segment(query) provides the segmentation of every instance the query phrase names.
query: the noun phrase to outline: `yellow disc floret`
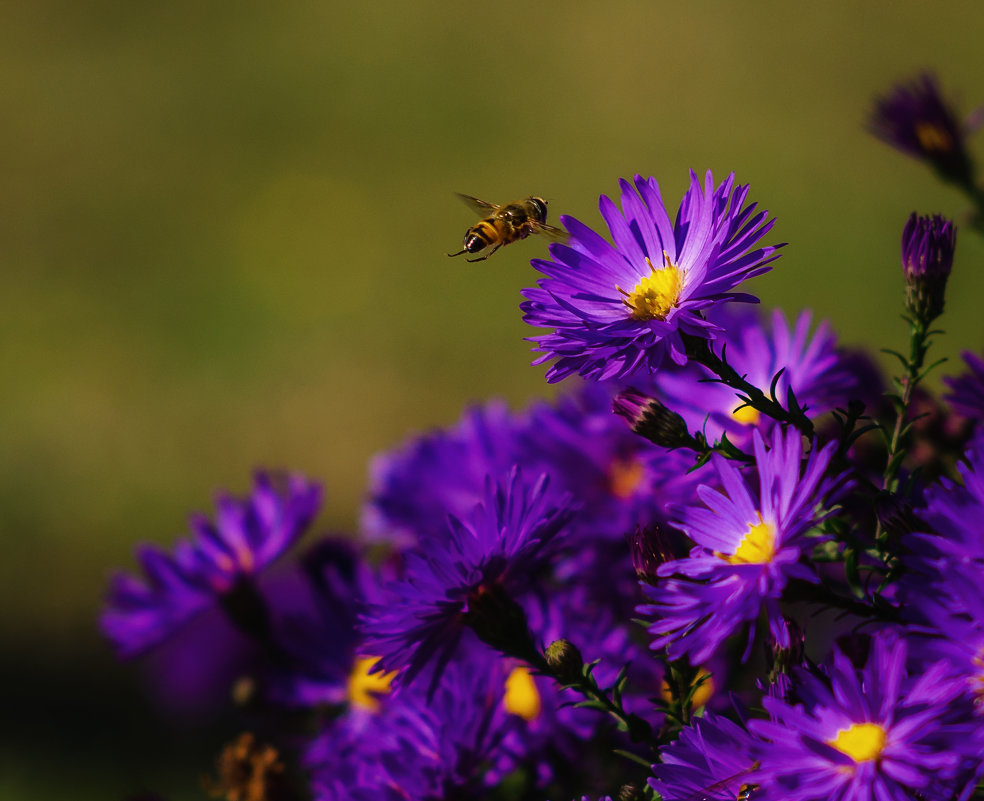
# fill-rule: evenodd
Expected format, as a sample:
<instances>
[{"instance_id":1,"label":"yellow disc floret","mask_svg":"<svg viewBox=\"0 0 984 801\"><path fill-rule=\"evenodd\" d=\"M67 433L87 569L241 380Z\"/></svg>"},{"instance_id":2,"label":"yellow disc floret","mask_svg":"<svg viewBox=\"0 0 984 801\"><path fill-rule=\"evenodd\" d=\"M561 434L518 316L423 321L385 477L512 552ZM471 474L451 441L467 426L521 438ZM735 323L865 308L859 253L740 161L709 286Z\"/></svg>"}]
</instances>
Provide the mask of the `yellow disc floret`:
<instances>
[{"instance_id":1,"label":"yellow disc floret","mask_svg":"<svg viewBox=\"0 0 984 801\"><path fill-rule=\"evenodd\" d=\"M753 425L757 424L760 418L760 414L758 410L751 406L747 405L743 405L731 412L732 419L741 424Z\"/></svg>"},{"instance_id":2,"label":"yellow disc floret","mask_svg":"<svg viewBox=\"0 0 984 801\"><path fill-rule=\"evenodd\" d=\"M396 677L396 672L383 673L385 672L370 673L371 668L379 661L379 657L362 657L357 659L349 676L347 686L347 693L349 701L352 705L371 712L377 711L379 707L379 702L376 695L390 693L392 681Z\"/></svg>"},{"instance_id":3,"label":"yellow disc floret","mask_svg":"<svg viewBox=\"0 0 984 801\"><path fill-rule=\"evenodd\" d=\"M915 125L915 134L919 143L926 152L935 153L947 153L952 149L953 145L952 139L946 130L938 125L926 122L922 122Z\"/></svg>"},{"instance_id":4,"label":"yellow disc floret","mask_svg":"<svg viewBox=\"0 0 984 801\"><path fill-rule=\"evenodd\" d=\"M722 559L730 564L764 564L770 562L775 555L776 543L776 530L774 524L763 521L759 513L759 523L750 525L748 531L741 540L734 554L718 554Z\"/></svg>"},{"instance_id":5,"label":"yellow disc floret","mask_svg":"<svg viewBox=\"0 0 984 801\"><path fill-rule=\"evenodd\" d=\"M872 723L859 723L839 731L836 737L826 743L849 756L856 762L863 762L877 759L884 748L886 740L886 731L880 725Z\"/></svg>"},{"instance_id":6,"label":"yellow disc floret","mask_svg":"<svg viewBox=\"0 0 984 801\"><path fill-rule=\"evenodd\" d=\"M609 487L613 495L621 499L629 499L634 495L641 485L646 471L640 459L631 458L616 458L611 464L609 470Z\"/></svg>"},{"instance_id":7,"label":"yellow disc floret","mask_svg":"<svg viewBox=\"0 0 984 801\"><path fill-rule=\"evenodd\" d=\"M642 321L655 319L664 320L678 303L683 281L683 272L676 266L670 263L668 255L664 252L664 266L657 270L647 256L646 263L650 270L649 274L643 277L630 294L616 285L616 290L625 296L623 302L630 312L633 320Z\"/></svg>"},{"instance_id":8,"label":"yellow disc floret","mask_svg":"<svg viewBox=\"0 0 984 801\"><path fill-rule=\"evenodd\" d=\"M541 699L532 675L528 668L521 666L516 666L510 673L505 682L505 694L503 698L503 705L507 712L523 718L528 721L534 720L539 716L541 709Z\"/></svg>"}]
</instances>

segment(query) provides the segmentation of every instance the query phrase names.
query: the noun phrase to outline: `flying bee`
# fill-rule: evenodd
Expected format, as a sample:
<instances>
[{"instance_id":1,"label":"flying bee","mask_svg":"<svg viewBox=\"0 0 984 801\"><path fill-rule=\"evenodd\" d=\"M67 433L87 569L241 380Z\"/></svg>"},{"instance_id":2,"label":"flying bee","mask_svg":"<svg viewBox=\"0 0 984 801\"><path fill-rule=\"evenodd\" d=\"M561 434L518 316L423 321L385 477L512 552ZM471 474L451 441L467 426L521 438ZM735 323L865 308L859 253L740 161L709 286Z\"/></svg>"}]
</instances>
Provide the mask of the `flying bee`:
<instances>
[{"instance_id":1,"label":"flying bee","mask_svg":"<svg viewBox=\"0 0 984 801\"><path fill-rule=\"evenodd\" d=\"M466 253L473 254L492 248L487 254L467 261L474 262L485 260L501 247L534 234L540 234L554 241L567 242L568 233L546 223L547 211L547 201L542 198L533 196L502 206L493 204L468 195L458 193L459 198L484 218L467 230L464 236L462 250L447 255L453 257Z\"/></svg>"}]
</instances>

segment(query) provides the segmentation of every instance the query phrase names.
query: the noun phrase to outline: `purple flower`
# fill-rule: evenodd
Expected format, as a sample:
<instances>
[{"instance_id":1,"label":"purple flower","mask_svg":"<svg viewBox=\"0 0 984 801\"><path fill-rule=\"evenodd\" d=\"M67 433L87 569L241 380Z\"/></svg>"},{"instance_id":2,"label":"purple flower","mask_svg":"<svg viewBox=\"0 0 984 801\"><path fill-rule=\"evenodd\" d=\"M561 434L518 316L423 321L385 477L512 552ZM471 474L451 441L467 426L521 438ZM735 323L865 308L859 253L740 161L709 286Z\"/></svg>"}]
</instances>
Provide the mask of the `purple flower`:
<instances>
[{"instance_id":1,"label":"purple flower","mask_svg":"<svg viewBox=\"0 0 984 801\"><path fill-rule=\"evenodd\" d=\"M977 421L984 419L984 360L972 352L966 351L961 355L969 368L968 372L958 377L944 377L944 382L950 387L950 392L945 398L953 409L959 414Z\"/></svg>"},{"instance_id":2,"label":"purple flower","mask_svg":"<svg viewBox=\"0 0 984 801\"><path fill-rule=\"evenodd\" d=\"M411 799L481 797L485 789L515 768L522 753L516 753L514 735L522 720L508 711L503 702L507 669L504 661L473 650L447 668L433 692L427 695L412 686L386 699L379 710L371 714L345 716L334 721L311 745L305 757L312 774L312 786L316 801L353 798L380 801L405 801Z\"/></svg>"},{"instance_id":3,"label":"purple flower","mask_svg":"<svg viewBox=\"0 0 984 801\"><path fill-rule=\"evenodd\" d=\"M242 501L221 493L216 500L217 510L214 523L200 513L191 517L192 539L178 542L172 555L152 545L143 546L137 552L145 577L117 574L111 582L106 609L101 617L101 628L122 657L130 657L146 650L168 636L192 616L216 603L280 556L302 533L318 512L322 498L321 487L294 473L282 480L265 472L256 472L253 493Z\"/></svg>"},{"instance_id":4,"label":"purple flower","mask_svg":"<svg viewBox=\"0 0 984 801\"><path fill-rule=\"evenodd\" d=\"M946 283L952 268L956 241L956 230L952 222L941 216L937 215L923 217L913 213L908 220L903 232L901 249L903 266L906 282L906 309L911 315L927 324L943 312Z\"/></svg>"},{"instance_id":5,"label":"purple flower","mask_svg":"<svg viewBox=\"0 0 984 801\"><path fill-rule=\"evenodd\" d=\"M975 722L964 684L951 678L949 665L941 662L915 675L906 671L907 643L890 632L881 632L873 636L870 655L863 670L856 669L846 655L835 647L827 678L801 670L797 675L796 706L774 697L765 697L762 703L773 719L749 721L749 730L769 742L761 748L761 768L755 776L767 794L773 789L787 801L811 801L817 798L856 800L910 801L916 792L926 799L952 798L968 777L971 761L980 762L980 721Z\"/></svg>"},{"instance_id":6,"label":"purple flower","mask_svg":"<svg viewBox=\"0 0 984 801\"><path fill-rule=\"evenodd\" d=\"M727 344L727 362L751 383L768 392L776 375L775 395L784 403L791 387L798 402L812 418L845 404L861 390L858 375L837 345L836 338L824 320L811 335L812 314L808 311L801 312L792 329L780 309L772 313L770 327L762 323L754 309L742 312L716 316L711 319L725 328L722 337ZM658 396L669 408L683 416L690 431L702 431L709 440L717 441L725 432L732 441L744 447L749 444L753 427L768 428L773 424L771 418L764 418L753 408L742 405L734 390L720 383L708 382L712 374L700 365L690 363L682 369L661 371L648 382L639 385L640 389Z\"/></svg>"},{"instance_id":7,"label":"purple flower","mask_svg":"<svg viewBox=\"0 0 984 801\"><path fill-rule=\"evenodd\" d=\"M543 354L533 364L558 359L547 371L547 380L553 383L575 373L596 380L657 371L668 357L678 364L686 363L684 335L714 340L720 329L703 319L706 311L728 301L757 302L751 295L732 292L743 280L770 270L778 245L753 249L774 224L765 211L755 213L755 203L745 207L748 186L735 186L732 174L716 189L710 171L703 186L692 171L691 184L682 201L675 223L671 222L655 179L636 176L633 184L621 179L622 211L606 196L601 197L600 208L615 245L572 217L561 218L571 235L570 245L551 245L552 261L535 260L531 263L548 277L538 281L538 288L525 290L524 319L532 325L552 328L553 332L529 338Z\"/></svg>"},{"instance_id":8,"label":"purple flower","mask_svg":"<svg viewBox=\"0 0 984 801\"><path fill-rule=\"evenodd\" d=\"M802 436L796 431L784 432L778 428L772 433L771 448L767 451L760 432L754 432L753 446L758 472L758 490L753 490L734 464L718 457L714 461L726 494L701 485L696 492L706 507L684 507L678 510L680 527L697 545L688 558L668 562L658 569L659 582L641 585L654 604L640 607L638 611L655 619L648 631L655 636L651 648L666 648L670 660L688 655L692 665L704 662L743 624L752 623L748 646L761 610L764 604L772 635L781 646L789 647L789 635L777 603L789 579L816 581L815 572L800 561L816 540L805 535L825 518L819 507L831 503L836 480L824 477L836 443L820 448L815 444L802 470Z\"/></svg>"},{"instance_id":9,"label":"purple flower","mask_svg":"<svg viewBox=\"0 0 984 801\"><path fill-rule=\"evenodd\" d=\"M534 484L526 483L518 469L512 471L503 486L488 482L484 500L465 521L449 516L447 535L422 544L420 548L406 554L405 578L391 586L386 601L369 608L362 625L367 638L363 652L381 657L379 668L387 670L404 670L398 680L408 684L430 664L435 662L430 688L436 687L443 669L454 654L462 634L471 626L486 643L495 638L529 638L525 617L516 620L514 596L528 590L530 577L548 563L551 553L549 544L571 517L569 508L550 505L546 495L547 477L542 475Z\"/></svg>"},{"instance_id":10,"label":"purple flower","mask_svg":"<svg viewBox=\"0 0 984 801\"><path fill-rule=\"evenodd\" d=\"M966 135L954 112L940 90L935 76L923 73L907 84L898 85L890 95L877 99L869 121L869 129L875 136L901 151L930 164L945 178L966 186L973 186L973 167L966 145Z\"/></svg>"},{"instance_id":11,"label":"purple flower","mask_svg":"<svg viewBox=\"0 0 984 801\"><path fill-rule=\"evenodd\" d=\"M415 438L401 448L376 456L370 465L370 497L362 515L362 529L371 541L393 541L400 547L409 547L418 543L422 536L432 536L446 530L446 515L465 516L481 500L487 477L504 477L519 460L517 453L519 435L526 427L525 417L511 413L503 401L494 401L468 409L458 423L446 429L437 429Z\"/></svg>"},{"instance_id":12,"label":"purple flower","mask_svg":"<svg viewBox=\"0 0 984 801\"><path fill-rule=\"evenodd\" d=\"M724 717L708 712L701 718L696 718L691 726L682 731L678 740L663 749L660 755L661 763L651 766L656 779L650 779L650 785L667 801L688 801L695 799L734 801L743 789L748 787L748 777L756 766L753 754L758 740L742 727Z\"/></svg>"}]
</instances>

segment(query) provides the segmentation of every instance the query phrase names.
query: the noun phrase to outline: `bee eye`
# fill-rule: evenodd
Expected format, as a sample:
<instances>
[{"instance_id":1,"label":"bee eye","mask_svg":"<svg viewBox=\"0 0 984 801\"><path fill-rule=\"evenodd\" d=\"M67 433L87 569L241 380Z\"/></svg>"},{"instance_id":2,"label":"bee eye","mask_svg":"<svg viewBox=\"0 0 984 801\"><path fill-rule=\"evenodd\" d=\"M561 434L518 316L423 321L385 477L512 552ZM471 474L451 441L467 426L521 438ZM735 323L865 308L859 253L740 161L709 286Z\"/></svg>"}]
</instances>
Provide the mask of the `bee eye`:
<instances>
[{"instance_id":1,"label":"bee eye","mask_svg":"<svg viewBox=\"0 0 984 801\"><path fill-rule=\"evenodd\" d=\"M482 250L487 245L483 240L476 236L471 236L465 241L464 246L465 250L469 253L476 253Z\"/></svg>"}]
</instances>

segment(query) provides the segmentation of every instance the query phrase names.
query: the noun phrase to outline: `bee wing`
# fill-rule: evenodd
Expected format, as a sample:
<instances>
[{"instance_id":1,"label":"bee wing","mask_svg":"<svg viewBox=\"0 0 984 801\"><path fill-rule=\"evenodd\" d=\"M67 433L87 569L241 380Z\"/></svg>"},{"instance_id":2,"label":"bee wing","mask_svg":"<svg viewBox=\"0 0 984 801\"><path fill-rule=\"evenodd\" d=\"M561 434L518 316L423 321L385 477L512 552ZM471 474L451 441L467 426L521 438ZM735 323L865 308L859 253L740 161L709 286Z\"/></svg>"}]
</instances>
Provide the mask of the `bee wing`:
<instances>
[{"instance_id":1,"label":"bee wing","mask_svg":"<svg viewBox=\"0 0 984 801\"><path fill-rule=\"evenodd\" d=\"M566 244L571 237L567 231L545 223L536 223L531 223L533 232L543 236L552 241Z\"/></svg>"},{"instance_id":2,"label":"bee wing","mask_svg":"<svg viewBox=\"0 0 984 801\"><path fill-rule=\"evenodd\" d=\"M484 201L472 196L460 193L454 193L459 198L474 211L481 216L485 216L490 212L495 213L501 206Z\"/></svg>"}]
</instances>

